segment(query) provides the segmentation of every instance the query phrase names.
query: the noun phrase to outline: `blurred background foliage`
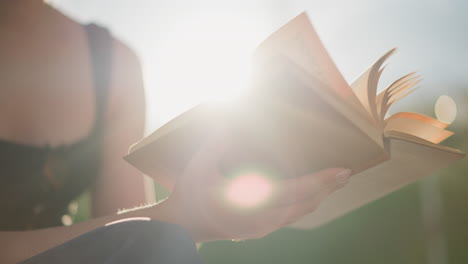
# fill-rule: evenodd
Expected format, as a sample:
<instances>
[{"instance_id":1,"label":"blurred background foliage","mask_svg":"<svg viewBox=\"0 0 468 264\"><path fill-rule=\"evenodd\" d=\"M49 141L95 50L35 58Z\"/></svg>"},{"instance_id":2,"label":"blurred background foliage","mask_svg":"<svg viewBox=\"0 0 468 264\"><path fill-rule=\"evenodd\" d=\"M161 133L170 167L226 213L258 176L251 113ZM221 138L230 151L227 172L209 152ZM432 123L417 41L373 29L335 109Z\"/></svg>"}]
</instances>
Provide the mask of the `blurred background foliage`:
<instances>
[{"instance_id":1,"label":"blurred background foliage","mask_svg":"<svg viewBox=\"0 0 468 264\"><path fill-rule=\"evenodd\" d=\"M215 93L230 93L243 85L250 54L262 39L303 10L307 10L317 31L345 78L350 81L387 50L396 46L400 48L382 77L384 84L414 70L421 72L424 79L423 88L395 106L391 111L414 111L433 116L434 106L437 96L445 94L451 96L458 105L458 116L451 128L456 134L444 143L468 151L468 37L467 0L384 0L380 1L364 0L349 1L343 0L276 0L272 1L158 0L154 1L144 0L127 1L121 0L49 0L51 4L83 23L94 21L109 27L114 34L128 43L140 56L144 70L148 107L148 133L154 130L178 114L201 101L212 98ZM370 204L324 226L308 231L285 228L262 239L242 242L213 242L204 244L199 251L207 263L348 263L451 264L468 263L468 163L465 159L453 166ZM87 208L90 196L84 195L78 200L79 210L70 214L76 222L90 217ZM166 194L162 189L156 186L156 195L163 198Z\"/></svg>"}]
</instances>

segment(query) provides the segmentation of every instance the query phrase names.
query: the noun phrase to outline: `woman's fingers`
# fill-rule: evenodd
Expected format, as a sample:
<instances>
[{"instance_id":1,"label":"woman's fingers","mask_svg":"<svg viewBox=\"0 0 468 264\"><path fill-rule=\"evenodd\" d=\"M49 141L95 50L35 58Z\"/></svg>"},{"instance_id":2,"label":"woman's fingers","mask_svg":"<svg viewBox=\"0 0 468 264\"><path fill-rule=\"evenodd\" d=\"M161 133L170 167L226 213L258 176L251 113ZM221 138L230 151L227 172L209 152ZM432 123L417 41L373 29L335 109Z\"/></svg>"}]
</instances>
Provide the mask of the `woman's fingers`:
<instances>
[{"instance_id":1,"label":"woman's fingers","mask_svg":"<svg viewBox=\"0 0 468 264\"><path fill-rule=\"evenodd\" d=\"M269 204L272 207L281 207L295 204L302 201L307 200L326 190L332 190L346 185L352 172L348 169L336 168L329 168L316 173L306 175L299 177L282 180L277 183L274 194Z\"/></svg>"},{"instance_id":2,"label":"woman's fingers","mask_svg":"<svg viewBox=\"0 0 468 264\"><path fill-rule=\"evenodd\" d=\"M323 200L332 193L337 190L345 186L346 183L342 184L339 184L332 188L325 189L325 188L321 190L313 196L308 199L299 202L295 204L290 206L285 210L287 211L286 215L285 220L280 226L284 226L285 225L290 224L298 220L304 216L315 211L320 205Z\"/></svg>"}]
</instances>

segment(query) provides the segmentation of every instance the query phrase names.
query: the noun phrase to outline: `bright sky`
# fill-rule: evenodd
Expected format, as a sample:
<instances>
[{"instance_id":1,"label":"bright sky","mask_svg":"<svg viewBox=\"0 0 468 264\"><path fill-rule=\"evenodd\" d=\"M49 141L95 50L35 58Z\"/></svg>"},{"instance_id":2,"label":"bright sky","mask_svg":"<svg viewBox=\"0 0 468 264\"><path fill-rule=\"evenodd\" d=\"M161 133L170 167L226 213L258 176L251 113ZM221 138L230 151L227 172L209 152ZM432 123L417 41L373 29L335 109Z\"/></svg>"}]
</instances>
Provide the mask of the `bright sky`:
<instances>
[{"instance_id":1,"label":"bright sky","mask_svg":"<svg viewBox=\"0 0 468 264\"><path fill-rule=\"evenodd\" d=\"M455 95L454 86L468 92L468 35L465 31L468 27L468 1L460 0L383 0L379 1L365 0L348 1L344 0L301 0L251 1L247 0L225 1L205 0L201 1L177 0L102 0L98 1L84 0L51 0L57 7L82 22L95 21L107 26L138 53L143 63L148 101L148 130L152 131L178 114L201 101L235 93L242 88L248 74L250 55L257 44L277 28L304 10L308 11L311 20L333 58L347 80L351 81L386 51L396 46L400 48L383 75L384 84L416 69L423 74L425 93L420 91L412 98L435 98L435 94Z\"/></svg>"}]
</instances>

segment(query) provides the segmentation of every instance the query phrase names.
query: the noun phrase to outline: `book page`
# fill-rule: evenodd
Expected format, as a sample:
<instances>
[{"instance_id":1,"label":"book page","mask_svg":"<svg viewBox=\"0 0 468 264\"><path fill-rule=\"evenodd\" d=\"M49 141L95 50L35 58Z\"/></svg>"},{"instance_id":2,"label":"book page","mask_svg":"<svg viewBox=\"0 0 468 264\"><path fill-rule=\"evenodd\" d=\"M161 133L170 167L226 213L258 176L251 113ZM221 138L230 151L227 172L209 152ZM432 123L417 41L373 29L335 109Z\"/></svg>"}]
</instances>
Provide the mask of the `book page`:
<instances>
[{"instance_id":1,"label":"book page","mask_svg":"<svg viewBox=\"0 0 468 264\"><path fill-rule=\"evenodd\" d=\"M284 57L278 57L269 61L269 67L265 65L263 83L257 81L257 86L252 91L254 109L245 115L245 120L249 120L255 116L262 105L267 104L269 109L262 118L258 118L250 123L259 129L250 133L257 134L259 143L267 136L278 136L268 144L290 153L283 158L287 160L294 156L292 164L301 159L300 164L296 164L292 167L299 168L305 164L318 164L314 168L325 168L321 165L337 166L337 164L359 171L377 163L386 158L381 132L361 119L352 120L342 113L347 110L341 108L344 104L338 104L330 94L323 92L327 85L309 74L289 59ZM369 131L376 131L375 140L370 136ZM278 142L285 142L284 145L278 145Z\"/></svg>"},{"instance_id":2,"label":"book page","mask_svg":"<svg viewBox=\"0 0 468 264\"><path fill-rule=\"evenodd\" d=\"M422 114L410 112L401 112L394 114L386 119L386 123L394 119L401 118L408 118L418 120L422 122L426 123L441 129L446 129L449 125L449 124L430 117Z\"/></svg>"},{"instance_id":3,"label":"book page","mask_svg":"<svg viewBox=\"0 0 468 264\"><path fill-rule=\"evenodd\" d=\"M421 81L418 77L413 78L407 82L410 82L403 86L393 89L391 89L392 87L387 91L384 92L386 92L381 106L381 114L382 120L383 120L387 112L391 106L392 105L397 102L404 98L418 89L420 88L418 87L413 87Z\"/></svg>"},{"instance_id":4,"label":"book page","mask_svg":"<svg viewBox=\"0 0 468 264\"><path fill-rule=\"evenodd\" d=\"M415 113L399 113L386 120L386 124L385 129L386 132L393 131L399 132L414 136L423 139L432 143L437 144L441 142L451 136L454 133L445 129L449 124L444 123L423 115Z\"/></svg>"},{"instance_id":5,"label":"book page","mask_svg":"<svg viewBox=\"0 0 468 264\"><path fill-rule=\"evenodd\" d=\"M419 76L416 76L416 72L412 72L398 79L391 84L379 93L376 98L376 102L379 114L380 120L384 120L387 112L392 103L388 103L395 95L395 93L399 93L403 91L407 91L407 90L412 88L419 80Z\"/></svg>"},{"instance_id":6,"label":"book page","mask_svg":"<svg viewBox=\"0 0 468 264\"><path fill-rule=\"evenodd\" d=\"M352 176L349 183L346 187L335 192L325 199L317 210L291 225L296 228L308 229L317 227L326 223L362 206L399 189L424 177L432 175L439 170L448 166L458 160L462 159L466 155L457 150L437 145L429 146L406 140L399 138L389 138L391 159L377 166Z\"/></svg>"},{"instance_id":7,"label":"book page","mask_svg":"<svg viewBox=\"0 0 468 264\"><path fill-rule=\"evenodd\" d=\"M128 153L131 153L158 139L170 133L179 128L185 127L188 123L207 115L211 111L217 111L213 106L206 104L200 104L182 113L162 126L152 133L141 140L130 146Z\"/></svg>"},{"instance_id":8,"label":"book page","mask_svg":"<svg viewBox=\"0 0 468 264\"><path fill-rule=\"evenodd\" d=\"M377 101L377 96L378 82L381 74L383 70L382 67L383 63L396 51L396 49L392 49L380 58L366 71L351 84L351 86L354 92L363 106L371 116L375 123L381 126L383 125L382 120L380 117L378 107L376 103Z\"/></svg>"},{"instance_id":9,"label":"book page","mask_svg":"<svg viewBox=\"0 0 468 264\"><path fill-rule=\"evenodd\" d=\"M423 145L430 146L430 147L442 150L449 152L452 152L464 155L463 151L446 146L445 145L437 144L431 142L415 136L410 135L405 133L394 131L389 131L384 133L385 138L399 139L402 140L420 144Z\"/></svg>"},{"instance_id":10,"label":"book page","mask_svg":"<svg viewBox=\"0 0 468 264\"><path fill-rule=\"evenodd\" d=\"M416 75L413 73L408 74L395 81L386 88L377 94L378 84L381 75L385 67L382 67L383 63L396 51L395 47L380 58L366 71L357 78L351 85L353 90L363 106L367 111L377 125L378 124L382 130L385 125L384 119L387 112L391 105L405 97L416 90L415 86L421 81L420 76Z\"/></svg>"},{"instance_id":11,"label":"book page","mask_svg":"<svg viewBox=\"0 0 468 264\"><path fill-rule=\"evenodd\" d=\"M256 50L254 57L256 61L260 61L276 55L281 54L287 57L295 63L303 68L306 72L327 85L327 89L342 99L344 103L352 104L356 107L360 104L354 93L341 74L330 57L314 29L305 11L299 15L271 35L264 41L259 46Z\"/></svg>"},{"instance_id":12,"label":"book page","mask_svg":"<svg viewBox=\"0 0 468 264\"><path fill-rule=\"evenodd\" d=\"M377 127L375 123L361 104L351 88L346 82L341 74L338 70L325 49L309 20L306 13L302 13L270 36L259 46L255 53L255 61L260 71L272 63L268 61L273 57L283 56L290 60L296 65L303 69L306 74L313 80L317 80L324 84L320 86L320 93L325 97L330 104L376 142L383 146L382 137L382 130ZM315 83L311 81L311 87Z\"/></svg>"}]
</instances>

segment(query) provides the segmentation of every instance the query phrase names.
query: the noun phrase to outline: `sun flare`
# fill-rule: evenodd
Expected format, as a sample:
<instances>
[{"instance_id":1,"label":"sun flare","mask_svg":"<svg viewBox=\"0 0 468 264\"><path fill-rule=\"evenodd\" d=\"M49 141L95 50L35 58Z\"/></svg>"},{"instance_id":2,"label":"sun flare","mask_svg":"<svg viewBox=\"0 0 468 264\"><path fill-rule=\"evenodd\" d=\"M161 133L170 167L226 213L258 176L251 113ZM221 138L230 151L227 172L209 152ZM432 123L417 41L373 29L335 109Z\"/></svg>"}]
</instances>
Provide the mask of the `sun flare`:
<instances>
[{"instance_id":1,"label":"sun flare","mask_svg":"<svg viewBox=\"0 0 468 264\"><path fill-rule=\"evenodd\" d=\"M267 178L262 175L254 173L247 173L249 174L244 174L237 177L231 181L226 190L226 197L228 201L236 206L243 208L252 208L260 205L267 201L271 197L273 189L273 185L271 181Z\"/></svg>"}]
</instances>

